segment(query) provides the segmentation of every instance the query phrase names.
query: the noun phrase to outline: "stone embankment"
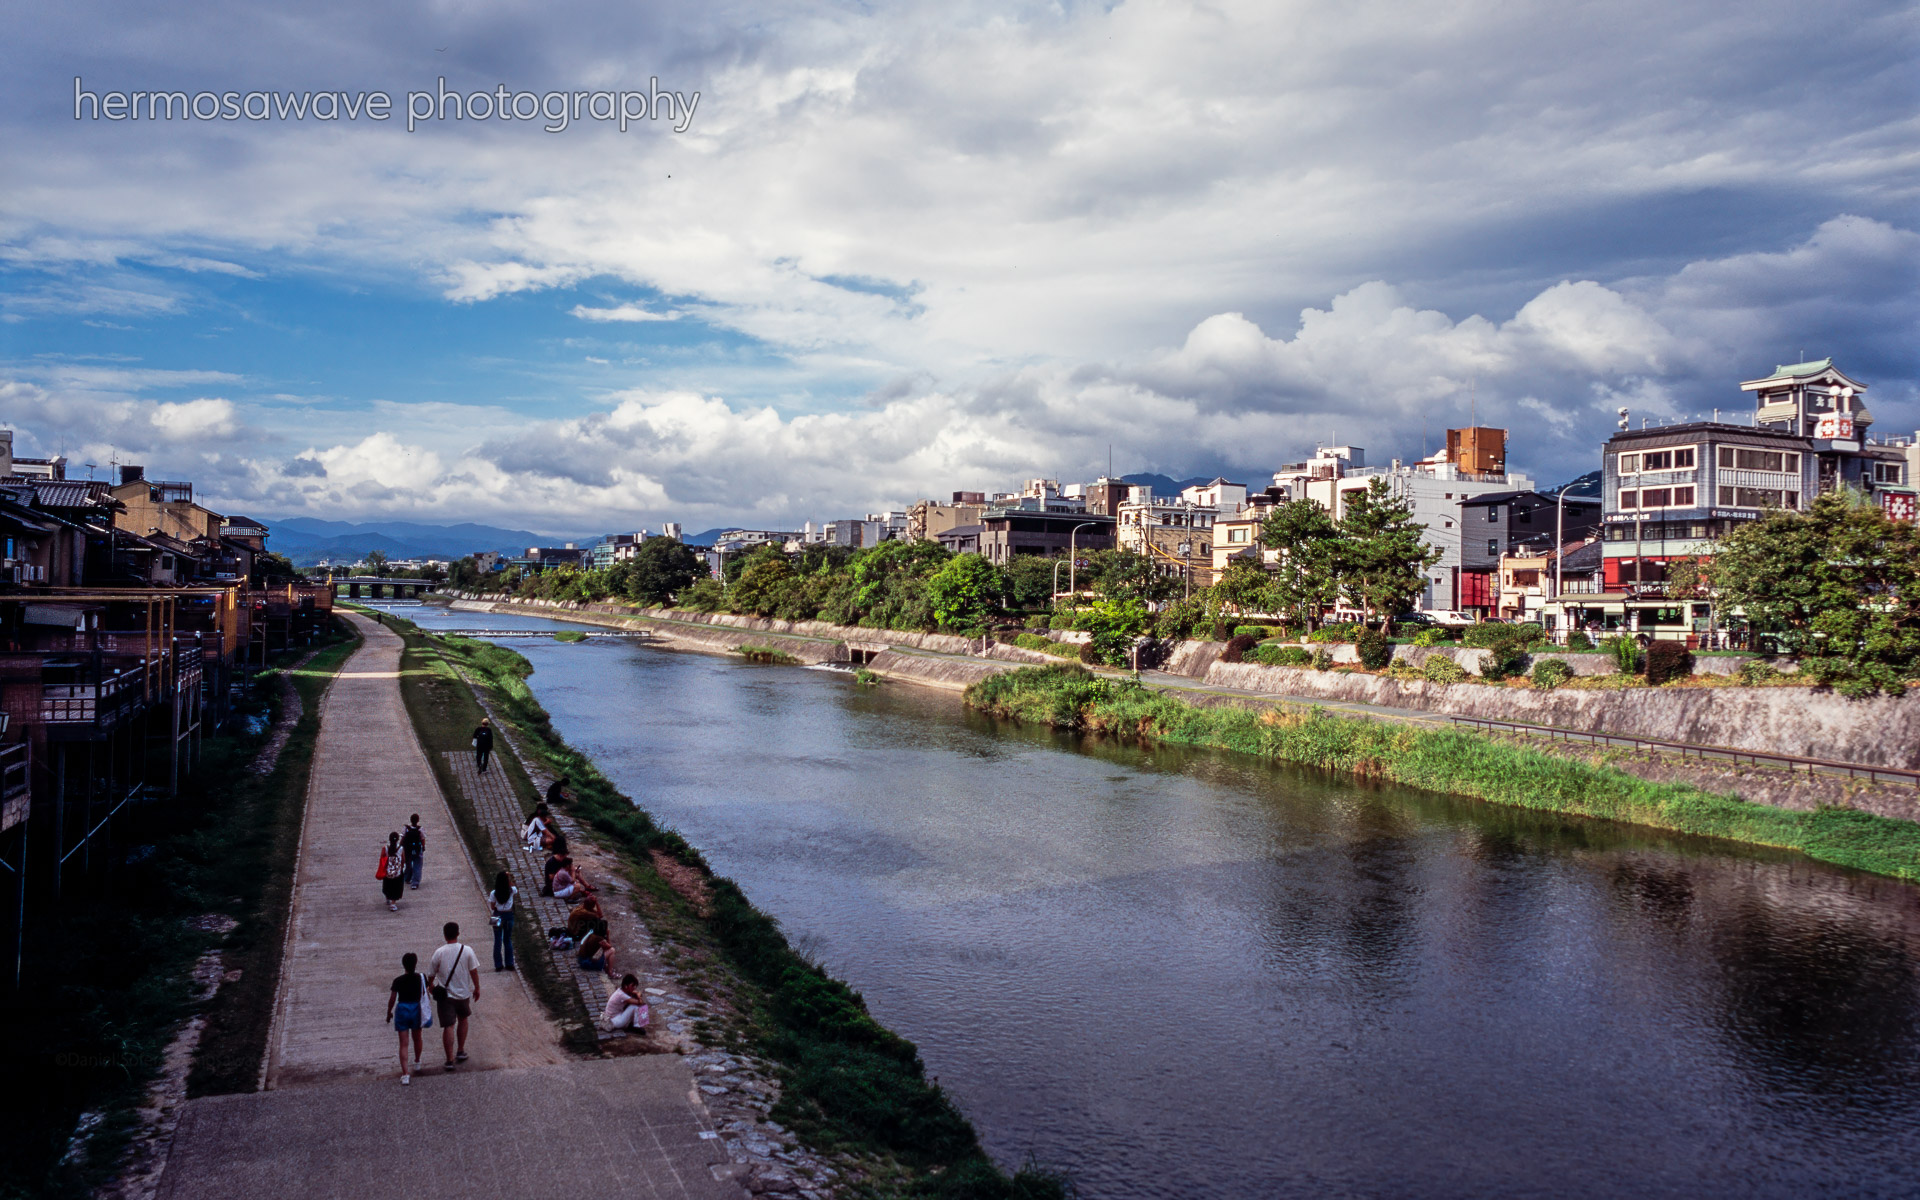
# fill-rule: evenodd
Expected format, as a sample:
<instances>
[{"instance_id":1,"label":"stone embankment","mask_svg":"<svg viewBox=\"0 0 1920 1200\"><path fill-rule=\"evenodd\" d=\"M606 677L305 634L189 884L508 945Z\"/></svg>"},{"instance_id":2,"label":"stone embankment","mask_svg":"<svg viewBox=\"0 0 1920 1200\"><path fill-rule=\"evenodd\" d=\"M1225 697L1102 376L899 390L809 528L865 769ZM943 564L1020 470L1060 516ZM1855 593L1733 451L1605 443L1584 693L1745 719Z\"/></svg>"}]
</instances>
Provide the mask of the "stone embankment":
<instances>
[{"instance_id":1,"label":"stone embankment","mask_svg":"<svg viewBox=\"0 0 1920 1200\"><path fill-rule=\"evenodd\" d=\"M1486 718L1880 766L1920 768L1920 691L1899 699L1850 700L1828 690L1801 687L1631 688L1603 691L1571 689L1539 690L1396 679L1370 674L1220 662L1222 643L1191 641L1178 644L1163 671L1230 694L1377 706L1384 718L1415 713ZM454 608L521 613L616 628L648 630L671 647L726 653L748 644L773 646L806 663L862 663L888 677L956 690L1000 671L1063 660L1042 653L996 644L947 635L868 629L725 614L544 601L497 602L453 593ZM1465 648L1396 646L1395 655L1418 665L1431 654L1445 654L1476 676L1485 651ZM1613 660L1607 655L1550 653L1584 675L1611 673ZM1358 662L1353 645L1329 645L1337 664ZM1710 673L1733 659L1697 659Z\"/></svg>"}]
</instances>

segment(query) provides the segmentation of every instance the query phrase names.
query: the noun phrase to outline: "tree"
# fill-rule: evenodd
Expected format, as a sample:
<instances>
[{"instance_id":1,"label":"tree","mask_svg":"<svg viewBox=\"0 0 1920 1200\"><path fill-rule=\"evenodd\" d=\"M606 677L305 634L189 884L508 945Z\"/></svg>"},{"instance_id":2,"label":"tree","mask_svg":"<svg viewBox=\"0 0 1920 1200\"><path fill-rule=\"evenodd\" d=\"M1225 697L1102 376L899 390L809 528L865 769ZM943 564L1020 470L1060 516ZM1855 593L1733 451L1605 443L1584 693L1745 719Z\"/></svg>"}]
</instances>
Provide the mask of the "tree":
<instances>
[{"instance_id":1,"label":"tree","mask_svg":"<svg viewBox=\"0 0 1920 1200\"><path fill-rule=\"evenodd\" d=\"M299 573L290 560L283 556L270 552L262 552L254 557L252 565L252 574L258 580L263 581L271 579L294 579Z\"/></svg>"},{"instance_id":2,"label":"tree","mask_svg":"<svg viewBox=\"0 0 1920 1200\"><path fill-rule=\"evenodd\" d=\"M952 557L951 552L937 542L889 540L860 551L851 559L851 570L856 588L855 602L862 614L886 609L894 621L906 610L915 607L913 599L924 600L922 587L909 587L909 580L918 584ZM910 598L908 592L917 594Z\"/></svg>"},{"instance_id":3,"label":"tree","mask_svg":"<svg viewBox=\"0 0 1920 1200\"><path fill-rule=\"evenodd\" d=\"M1345 514L1338 526L1341 537L1336 556L1341 588L1355 607L1378 616L1384 633L1394 615L1404 610L1424 587L1426 569L1439 560L1442 553L1423 542L1425 527L1414 517L1410 500L1393 496L1385 478L1375 477L1365 490L1348 493Z\"/></svg>"},{"instance_id":4,"label":"tree","mask_svg":"<svg viewBox=\"0 0 1920 1200\"><path fill-rule=\"evenodd\" d=\"M647 604L662 604L709 573L705 560L675 538L648 538L640 544L631 559L620 565L629 568L621 573L618 590L630 599Z\"/></svg>"},{"instance_id":5,"label":"tree","mask_svg":"<svg viewBox=\"0 0 1920 1200\"><path fill-rule=\"evenodd\" d=\"M926 585L936 620L943 629L970 630L984 625L1001 590L1000 573L982 555L969 553L954 556L929 577Z\"/></svg>"},{"instance_id":6,"label":"tree","mask_svg":"<svg viewBox=\"0 0 1920 1200\"><path fill-rule=\"evenodd\" d=\"M731 600L737 610L761 616L771 616L795 581L794 573L782 554L770 557L762 557L744 570L731 586Z\"/></svg>"},{"instance_id":7,"label":"tree","mask_svg":"<svg viewBox=\"0 0 1920 1200\"><path fill-rule=\"evenodd\" d=\"M365 564L372 574L383 579L390 574L387 557L384 552L378 549L372 549L365 557Z\"/></svg>"},{"instance_id":8,"label":"tree","mask_svg":"<svg viewBox=\"0 0 1920 1200\"><path fill-rule=\"evenodd\" d=\"M1116 602L1132 600L1159 602L1173 599L1185 590L1183 578L1167 574L1150 558L1126 549L1105 549L1091 554L1089 570L1082 577L1090 579L1093 590L1106 600Z\"/></svg>"},{"instance_id":9,"label":"tree","mask_svg":"<svg viewBox=\"0 0 1920 1200\"><path fill-rule=\"evenodd\" d=\"M1094 603L1086 626L1091 635L1090 642L1094 655L1101 661L1116 666L1127 665L1129 653L1139 636L1146 630L1149 618L1145 605L1139 598L1104 599Z\"/></svg>"},{"instance_id":10,"label":"tree","mask_svg":"<svg viewBox=\"0 0 1920 1200\"><path fill-rule=\"evenodd\" d=\"M1229 566L1212 588L1213 596L1224 606L1231 606L1234 612L1241 615L1267 611L1275 598L1272 579L1263 567L1250 562L1237 562Z\"/></svg>"},{"instance_id":11,"label":"tree","mask_svg":"<svg viewBox=\"0 0 1920 1200\"><path fill-rule=\"evenodd\" d=\"M1262 545L1280 552L1271 584L1271 606L1295 623L1316 628L1324 612L1338 597L1339 582L1337 552L1340 532L1324 508L1309 499L1283 501L1265 521L1260 532Z\"/></svg>"},{"instance_id":12,"label":"tree","mask_svg":"<svg viewBox=\"0 0 1920 1200\"><path fill-rule=\"evenodd\" d=\"M1019 610L1043 610L1050 607L1057 575L1061 588L1067 583L1066 563L1061 559L1037 555L1015 554L1000 570L1005 605L1009 608Z\"/></svg>"},{"instance_id":13,"label":"tree","mask_svg":"<svg viewBox=\"0 0 1920 1200\"><path fill-rule=\"evenodd\" d=\"M1724 538L1714 559L1714 573L1724 603L1739 608L1755 633L1774 636L1787 650L1806 656L1806 670L1851 698L1882 692L1900 696L1920 673L1920 526L1889 520L1867 497L1845 489L1820 495L1806 512L1770 508L1759 520L1742 525Z\"/></svg>"}]
</instances>

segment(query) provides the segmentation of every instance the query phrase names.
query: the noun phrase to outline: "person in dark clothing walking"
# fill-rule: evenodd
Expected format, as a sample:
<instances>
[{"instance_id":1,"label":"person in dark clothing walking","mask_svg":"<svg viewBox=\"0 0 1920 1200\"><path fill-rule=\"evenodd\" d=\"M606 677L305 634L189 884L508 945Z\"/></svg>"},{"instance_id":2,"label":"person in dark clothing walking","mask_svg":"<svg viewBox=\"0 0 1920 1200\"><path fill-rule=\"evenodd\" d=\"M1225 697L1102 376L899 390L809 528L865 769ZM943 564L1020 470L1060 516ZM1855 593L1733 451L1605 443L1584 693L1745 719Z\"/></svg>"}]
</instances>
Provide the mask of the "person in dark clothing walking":
<instances>
[{"instance_id":1,"label":"person in dark clothing walking","mask_svg":"<svg viewBox=\"0 0 1920 1200\"><path fill-rule=\"evenodd\" d=\"M485 773L493 745L494 735L488 719L484 718L474 732L471 739L475 750L476 762L476 770L480 773Z\"/></svg>"},{"instance_id":2,"label":"person in dark clothing walking","mask_svg":"<svg viewBox=\"0 0 1920 1200\"><path fill-rule=\"evenodd\" d=\"M405 877L411 888L417 890L422 877L424 850L424 834L419 823L419 813L411 814L409 826L402 832L401 843Z\"/></svg>"}]
</instances>

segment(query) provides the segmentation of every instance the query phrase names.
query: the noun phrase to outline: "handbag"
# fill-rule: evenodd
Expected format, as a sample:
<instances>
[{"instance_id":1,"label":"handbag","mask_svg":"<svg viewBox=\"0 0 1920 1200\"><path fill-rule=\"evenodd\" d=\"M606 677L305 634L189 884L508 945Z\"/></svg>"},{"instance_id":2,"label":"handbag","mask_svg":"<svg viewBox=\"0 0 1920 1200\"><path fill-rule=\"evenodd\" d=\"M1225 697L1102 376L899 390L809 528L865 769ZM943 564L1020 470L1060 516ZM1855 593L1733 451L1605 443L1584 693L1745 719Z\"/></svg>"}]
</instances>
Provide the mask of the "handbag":
<instances>
[{"instance_id":1,"label":"handbag","mask_svg":"<svg viewBox=\"0 0 1920 1200\"><path fill-rule=\"evenodd\" d=\"M421 1005L422 1013L422 1029L431 1028L433 1025L433 1005L424 1003Z\"/></svg>"},{"instance_id":2,"label":"handbag","mask_svg":"<svg viewBox=\"0 0 1920 1200\"><path fill-rule=\"evenodd\" d=\"M446 985L436 982L431 989L433 997L436 1002L445 1002L449 997ZM460 947L455 956L454 962L450 970L450 974L458 971L462 958L462 952L466 949L463 944L455 943Z\"/></svg>"},{"instance_id":3,"label":"handbag","mask_svg":"<svg viewBox=\"0 0 1920 1200\"><path fill-rule=\"evenodd\" d=\"M388 854L383 850L380 855L376 871L376 880L383 881L388 878L390 873Z\"/></svg>"}]
</instances>

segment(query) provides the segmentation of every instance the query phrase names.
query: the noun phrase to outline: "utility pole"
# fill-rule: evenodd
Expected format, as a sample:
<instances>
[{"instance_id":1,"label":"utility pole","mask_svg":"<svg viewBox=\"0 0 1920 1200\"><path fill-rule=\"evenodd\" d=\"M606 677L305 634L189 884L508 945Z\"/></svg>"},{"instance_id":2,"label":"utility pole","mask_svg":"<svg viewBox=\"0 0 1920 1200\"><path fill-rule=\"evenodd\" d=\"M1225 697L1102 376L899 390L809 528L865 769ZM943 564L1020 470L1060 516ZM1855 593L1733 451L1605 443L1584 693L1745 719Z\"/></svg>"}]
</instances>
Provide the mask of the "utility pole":
<instances>
[{"instance_id":1,"label":"utility pole","mask_svg":"<svg viewBox=\"0 0 1920 1200\"><path fill-rule=\"evenodd\" d=\"M1077 594L1076 580L1077 562L1076 538L1078 529L1096 526L1101 522L1086 522L1073 527L1070 531L1069 577L1069 591Z\"/></svg>"}]
</instances>

